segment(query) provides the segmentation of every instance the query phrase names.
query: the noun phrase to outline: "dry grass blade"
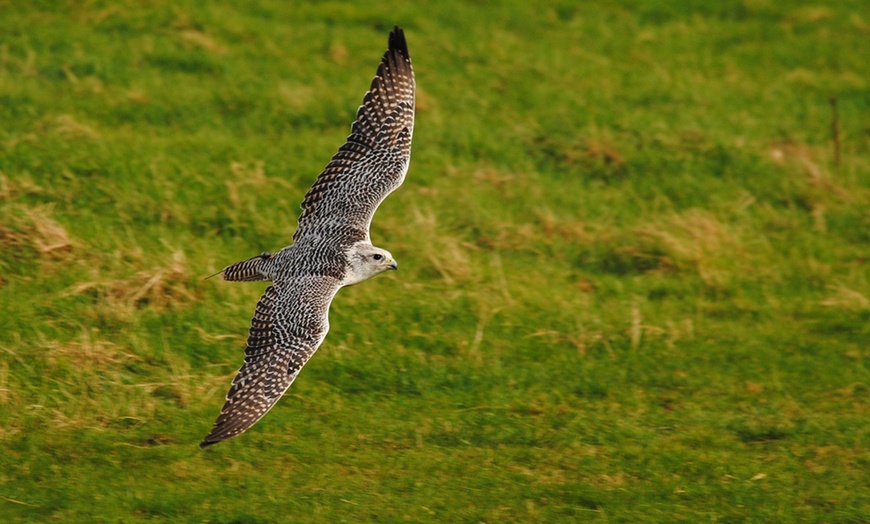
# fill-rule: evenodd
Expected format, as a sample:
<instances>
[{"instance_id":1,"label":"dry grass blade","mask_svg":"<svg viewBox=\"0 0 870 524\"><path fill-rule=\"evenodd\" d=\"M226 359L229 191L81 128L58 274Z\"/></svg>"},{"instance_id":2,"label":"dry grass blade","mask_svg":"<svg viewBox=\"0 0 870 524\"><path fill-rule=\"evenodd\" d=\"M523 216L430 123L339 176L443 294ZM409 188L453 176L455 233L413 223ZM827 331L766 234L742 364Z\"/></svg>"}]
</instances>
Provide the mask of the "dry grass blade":
<instances>
[{"instance_id":1,"label":"dry grass blade","mask_svg":"<svg viewBox=\"0 0 870 524\"><path fill-rule=\"evenodd\" d=\"M870 299L859 291L849 288L844 283L839 283L828 287L832 293L829 297L821 301L821 305L842 309L859 311L870 310Z\"/></svg>"}]
</instances>

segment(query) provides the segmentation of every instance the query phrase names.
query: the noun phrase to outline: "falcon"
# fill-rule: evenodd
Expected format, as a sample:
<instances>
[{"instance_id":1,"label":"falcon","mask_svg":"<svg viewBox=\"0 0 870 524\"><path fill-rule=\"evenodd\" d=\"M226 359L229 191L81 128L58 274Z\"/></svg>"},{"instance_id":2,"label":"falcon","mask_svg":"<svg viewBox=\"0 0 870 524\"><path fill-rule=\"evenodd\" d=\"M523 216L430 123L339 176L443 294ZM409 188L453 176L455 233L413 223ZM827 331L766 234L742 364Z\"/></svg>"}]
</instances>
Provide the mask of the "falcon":
<instances>
[{"instance_id":1,"label":"falcon","mask_svg":"<svg viewBox=\"0 0 870 524\"><path fill-rule=\"evenodd\" d=\"M266 252L226 267L218 274L226 281L271 281L255 308L245 351L245 359L227 394L225 403L211 431L199 445L203 448L241 434L263 417L284 394L325 338L329 328L328 313L331 302L340 288L360 283L385 271L397 269L397 262L388 251L372 245L370 238L371 221L380 203L403 183L409 166L414 119L415 99L414 75L403 30L396 26L389 35L389 45L352 124L351 133L306 194L292 244L275 253Z\"/></svg>"}]
</instances>

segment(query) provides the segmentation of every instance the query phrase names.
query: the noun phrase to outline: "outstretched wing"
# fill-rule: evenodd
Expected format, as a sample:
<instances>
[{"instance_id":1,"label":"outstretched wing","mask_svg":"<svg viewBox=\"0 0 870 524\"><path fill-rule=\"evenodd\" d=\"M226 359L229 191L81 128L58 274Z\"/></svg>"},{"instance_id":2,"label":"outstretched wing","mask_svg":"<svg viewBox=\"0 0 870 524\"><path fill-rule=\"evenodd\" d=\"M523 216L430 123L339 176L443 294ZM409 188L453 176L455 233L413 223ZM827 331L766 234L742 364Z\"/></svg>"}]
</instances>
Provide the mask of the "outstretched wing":
<instances>
[{"instance_id":1,"label":"outstretched wing","mask_svg":"<svg viewBox=\"0 0 870 524\"><path fill-rule=\"evenodd\" d=\"M293 240L297 242L308 237L328 238L338 242L352 243L361 240L369 240L370 223L377 208L386 196L402 184L409 165L414 119L415 84L413 71L403 31L396 26L389 36L389 46L359 110L350 135L307 193L302 205L303 210Z\"/></svg>"},{"instance_id":2,"label":"outstretched wing","mask_svg":"<svg viewBox=\"0 0 870 524\"><path fill-rule=\"evenodd\" d=\"M328 308L339 287L338 281L330 277L305 277L291 282L277 283L267 288L256 307L245 351L245 361L234 380L226 398L226 402L211 431L200 444L202 448L241 434L265 415L285 393L300 371L322 342L328 330Z\"/></svg>"}]
</instances>

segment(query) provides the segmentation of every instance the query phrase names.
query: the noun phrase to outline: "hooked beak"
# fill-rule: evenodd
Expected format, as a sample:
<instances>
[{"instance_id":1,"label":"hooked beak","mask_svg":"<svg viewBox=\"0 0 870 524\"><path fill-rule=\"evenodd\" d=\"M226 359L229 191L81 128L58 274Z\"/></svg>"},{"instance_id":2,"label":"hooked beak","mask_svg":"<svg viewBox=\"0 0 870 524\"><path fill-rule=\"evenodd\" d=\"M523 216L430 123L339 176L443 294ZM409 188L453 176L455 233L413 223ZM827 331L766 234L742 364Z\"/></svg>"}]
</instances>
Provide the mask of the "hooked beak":
<instances>
[{"instance_id":1,"label":"hooked beak","mask_svg":"<svg viewBox=\"0 0 870 524\"><path fill-rule=\"evenodd\" d=\"M398 266L397 262L394 259L388 266L390 270L397 270Z\"/></svg>"}]
</instances>

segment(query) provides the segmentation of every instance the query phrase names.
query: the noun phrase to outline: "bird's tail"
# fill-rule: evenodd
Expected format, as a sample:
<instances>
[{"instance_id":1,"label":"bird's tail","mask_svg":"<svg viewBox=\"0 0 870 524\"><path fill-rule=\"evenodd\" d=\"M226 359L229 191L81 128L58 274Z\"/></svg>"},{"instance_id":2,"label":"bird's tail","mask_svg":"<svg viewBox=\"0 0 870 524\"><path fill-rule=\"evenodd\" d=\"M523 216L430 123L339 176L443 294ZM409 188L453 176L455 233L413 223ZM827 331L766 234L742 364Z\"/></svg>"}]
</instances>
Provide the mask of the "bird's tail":
<instances>
[{"instance_id":1,"label":"bird's tail","mask_svg":"<svg viewBox=\"0 0 870 524\"><path fill-rule=\"evenodd\" d=\"M260 255L235 263L212 275L206 278L211 278L215 276L220 275L224 280L231 281L252 282L257 281L269 280L263 270L264 263L270 259L273 255L267 252L265 252Z\"/></svg>"}]
</instances>

